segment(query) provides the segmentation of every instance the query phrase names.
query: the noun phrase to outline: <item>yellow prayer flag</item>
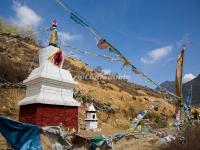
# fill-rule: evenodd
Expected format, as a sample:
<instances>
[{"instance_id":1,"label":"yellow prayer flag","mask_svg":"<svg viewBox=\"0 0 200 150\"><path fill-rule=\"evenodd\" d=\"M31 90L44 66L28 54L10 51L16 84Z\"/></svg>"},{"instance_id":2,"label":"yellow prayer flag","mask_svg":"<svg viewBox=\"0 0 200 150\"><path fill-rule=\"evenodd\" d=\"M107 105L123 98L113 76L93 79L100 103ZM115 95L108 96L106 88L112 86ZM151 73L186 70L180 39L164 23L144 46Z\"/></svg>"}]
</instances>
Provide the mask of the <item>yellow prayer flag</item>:
<instances>
[{"instance_id":1,"label":"yellow prayer flag","mask_svg":"<svg viewBox=\"0 0 200 150\"><path fill-rule=\"evenodd\" d=\"M180 97L184 96L182 94L182 75L183 69L184 55L184 49L183 49L178 57L177 61L176 76L175 84L176 90L176 96Z\"/></svg>"}]
</instances>

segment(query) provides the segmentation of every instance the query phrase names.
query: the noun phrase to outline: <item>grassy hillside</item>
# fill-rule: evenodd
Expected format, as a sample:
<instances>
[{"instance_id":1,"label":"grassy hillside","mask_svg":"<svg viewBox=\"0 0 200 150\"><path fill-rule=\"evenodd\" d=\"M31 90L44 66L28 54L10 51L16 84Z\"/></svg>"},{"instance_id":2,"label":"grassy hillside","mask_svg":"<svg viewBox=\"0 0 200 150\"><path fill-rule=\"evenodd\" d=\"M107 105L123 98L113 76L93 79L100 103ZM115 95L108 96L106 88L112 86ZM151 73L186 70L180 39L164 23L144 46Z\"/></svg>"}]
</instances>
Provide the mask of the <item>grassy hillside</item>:
<instances>
[{"instance_id":1,"label":"grassy hillside","mask_svg":"<svg viewBox=\"0 0 200 150\"><path fill-rule=\"evenodd\" d=\"M80 108L80 119L83 121L85 113L84 114L86 102L93 102L99 111L99 116L100 122L104 123L109 124L114 128L128 128L130 124L130 120L139 112L147 108L150 100L158 100L158 105L157 109L153 110L151 114L158 117L165 116L168 118L172 118L174 111L174 106L168 103L163 101L163 96L151 89L132 83L130 83L125 80L120 80L114 79L110 80L102 79L98 79L98 77L102 77L109 76L99 72L95 71L81 61L71 57L65 56L64 69L68 69L79 83L75 88L75 98L83 104ZM15 34L10 33L6 33L0 32L0 78L1 82L10 81L8 82L17 83L23 81L28 75L32 70L38 66L38 50L41 48L34 41L28 38L21 37ZM0 94L0 113L6 115L17 118L18 110L17 101L21 100L24 96L25 92L25 88L21 88L2 87ZM97 80L91 79L81 79L78 77L88 75L97 77ZM80 122L83 124L85 123L82 121Z\"/></svg>"}]
</instances>

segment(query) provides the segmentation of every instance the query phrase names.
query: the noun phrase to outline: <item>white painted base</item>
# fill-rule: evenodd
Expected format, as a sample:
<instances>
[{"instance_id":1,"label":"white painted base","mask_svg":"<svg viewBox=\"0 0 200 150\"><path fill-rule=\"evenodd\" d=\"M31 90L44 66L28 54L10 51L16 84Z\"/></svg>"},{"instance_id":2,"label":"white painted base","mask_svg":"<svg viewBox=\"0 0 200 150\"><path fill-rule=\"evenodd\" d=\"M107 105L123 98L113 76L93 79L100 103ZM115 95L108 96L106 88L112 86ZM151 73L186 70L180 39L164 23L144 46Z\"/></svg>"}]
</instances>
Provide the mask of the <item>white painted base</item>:
<instances>
[{"instance_id":1,"label":"white painted base","mask_svg":"<svg viewBox=\"0 0 200 150\"><path fill-rule=\"evenodd\" d=\"M75 84L77 84L72 77L69 71L65 70L60 67L54 65L49 61L48 60L48 56L49 56L54 53L57 49L56 47L50 46L48 47L40 50L40 66L32 71L28 78L24 80L24 84L27 85L26 96L26 97L17 104L22 105L24 105L36 103L47 104L59 105L74 106L80 106L80 103L73 99L73 88Z\"/></svg>"},{"instance_id":2,"label":"white painted base","mask_svg":"<svg viewBox=\"0 0 200 150\"><path fill-rule=\"evenodd\" d=\"M97 123L98 125L97 121L86 121L86 129L87 131L97 129Z\"/></svg>"}]
</instances>

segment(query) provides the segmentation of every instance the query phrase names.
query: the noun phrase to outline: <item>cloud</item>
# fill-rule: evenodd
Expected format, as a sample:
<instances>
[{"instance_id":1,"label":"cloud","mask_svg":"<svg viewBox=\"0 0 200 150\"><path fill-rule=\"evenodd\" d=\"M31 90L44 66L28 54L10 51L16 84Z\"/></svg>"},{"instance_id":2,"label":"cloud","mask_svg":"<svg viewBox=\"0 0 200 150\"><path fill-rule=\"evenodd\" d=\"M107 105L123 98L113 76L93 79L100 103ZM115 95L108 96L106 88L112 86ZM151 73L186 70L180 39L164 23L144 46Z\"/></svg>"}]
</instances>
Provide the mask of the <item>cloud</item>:
<instances>
[{"instance_id":1,"label":"cloud","mask_svg":"<svg viewBox=\"0 0 200 150\"><path fill-rule=\"evenodd\" d=\"M13 8L15 12L16 13L14 18L12 18L12 22L17 25L21 27L37 27L42 20L42 18L33 10L27 6L26 5L22 5L19 3L15 1L13 3Z\"/></svg>"},{"instance_id":2,"label":"cloud","mask_svg":"<svg viewBox=\"0 0 200 150\"><path fill-rule=\"evenodd\" d=\"M155 49L147 53L146 56L140 58L140 61L146 64L153 64L155 63L166 56L170 53L173 47L171 46L165 46L167 47L163 47Z\"/></svg>"},{"instance_id":3,"label":"cloud","mask_svg":"<svg viewBox=\"0 0 200 150\"><path fill-rule=\"evenodd\" d=\"M196 76L191 73L187 73L189 74L185 74L183 77L183 83L189 82L189 81L193 80Z\"/></svg>"},{"instance_id":4,"label":"cloud","mask_svg":"<svg viewBox=\"0 0 200 150\"><path fill-rule=\"evenodd\" d=\"M65 32L58 32L59 41L63 42L76 40L81 38L81 35L75 35Z\"/></svg>"}]
</instances>

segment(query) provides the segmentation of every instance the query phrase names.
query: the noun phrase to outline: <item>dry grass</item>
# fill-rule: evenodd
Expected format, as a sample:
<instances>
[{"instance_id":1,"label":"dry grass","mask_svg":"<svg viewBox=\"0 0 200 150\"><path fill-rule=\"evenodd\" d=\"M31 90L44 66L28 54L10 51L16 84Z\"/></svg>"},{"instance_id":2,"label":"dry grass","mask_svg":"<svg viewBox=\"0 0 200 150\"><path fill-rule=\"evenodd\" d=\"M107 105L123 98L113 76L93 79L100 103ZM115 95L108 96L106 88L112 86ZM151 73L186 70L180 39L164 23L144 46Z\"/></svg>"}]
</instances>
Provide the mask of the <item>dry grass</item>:
<instances>
[{"instance_id":1,"label":"dry grass","mask_svg":"<svg viewBox=\"0 0 200 150\"><path fill-rule=\"evenodd\" d=\"M0 92L0 113L1 115L5 115L15 119L18 119L19 110L19 106L17 105L18 101L22 99L25 95L25 91L26 90L17 88L13 89L9 88L2 89L1 87Z\"/></svg>"}]
</instances>

